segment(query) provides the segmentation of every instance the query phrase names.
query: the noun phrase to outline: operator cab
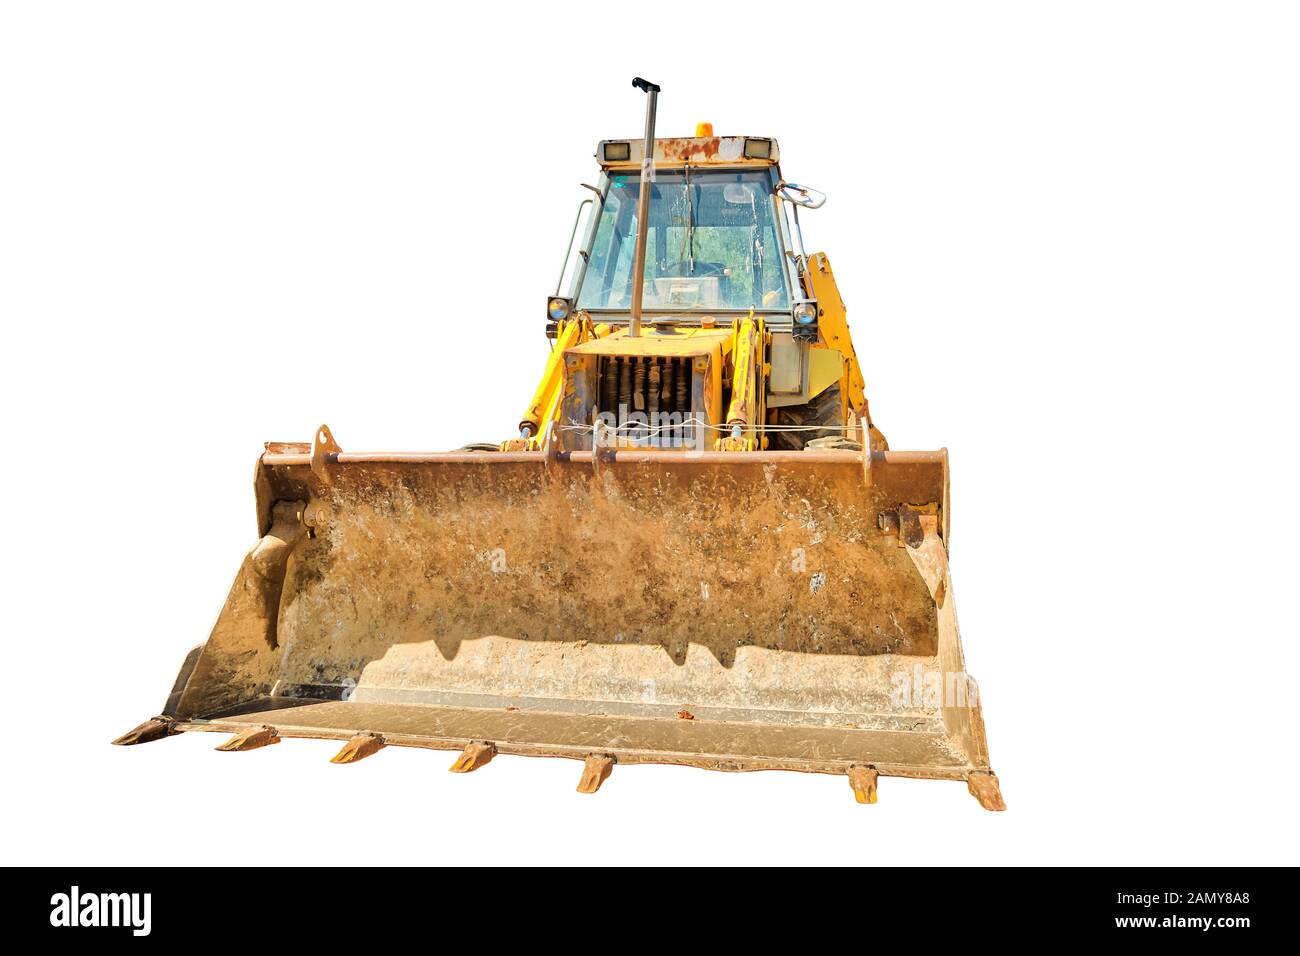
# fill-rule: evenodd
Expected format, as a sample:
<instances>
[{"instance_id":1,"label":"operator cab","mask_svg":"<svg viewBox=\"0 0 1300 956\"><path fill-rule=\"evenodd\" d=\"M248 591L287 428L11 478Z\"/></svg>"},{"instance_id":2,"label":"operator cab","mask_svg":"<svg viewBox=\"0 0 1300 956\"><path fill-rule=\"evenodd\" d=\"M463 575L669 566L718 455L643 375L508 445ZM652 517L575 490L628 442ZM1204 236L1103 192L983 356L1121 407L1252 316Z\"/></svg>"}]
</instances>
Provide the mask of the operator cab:
<instances>
[{"instance_id":1,"label":"operator cab","mask_svg":"<svg viewBox=\"0 0 1300 956\"><path fill-rule=\"evenodd\" d=\"M795 325L795 308L805 299L783 199L789 201L778 165L779 151L775 139L754 137L714 137L708 124L701 124L702 136L654 140L654 172L648 218L643 308L649 321L662 318L693 326L707 317L721 324L754 311L770 328ZM619 326L630 320L643 142L638 140L606 140L596 147L601 174L576 257L566 256L567 288L547 305L550 319L556 322L576 312L587 313L593 321Z\"/></svg>"}]
</instances>

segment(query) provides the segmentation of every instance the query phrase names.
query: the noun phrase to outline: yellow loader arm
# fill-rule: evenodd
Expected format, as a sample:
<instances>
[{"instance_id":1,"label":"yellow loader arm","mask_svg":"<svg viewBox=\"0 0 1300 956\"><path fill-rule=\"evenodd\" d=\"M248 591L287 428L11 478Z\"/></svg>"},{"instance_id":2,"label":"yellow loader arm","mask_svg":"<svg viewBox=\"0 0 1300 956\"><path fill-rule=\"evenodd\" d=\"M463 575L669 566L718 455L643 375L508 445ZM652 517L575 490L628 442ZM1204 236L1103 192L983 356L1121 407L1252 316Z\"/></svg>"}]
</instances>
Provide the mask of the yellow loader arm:
<instances>
[{"instance_id":1,"label":"yellow loader arm","mask_svg":"<svg viewBox=\"0 0 1300 956\"><path fill-rule=\"evenodd\" d=\"M568 348L594 338L607 336L612 329L606 323L593 326L588 316L581 315L558 323L556 338L545 366L541 380L519 423L520 437L502 442L500 451L538 450L544 443L552 425L556 422L563 386L564 353Z\"/></svg>"}]
</instances>

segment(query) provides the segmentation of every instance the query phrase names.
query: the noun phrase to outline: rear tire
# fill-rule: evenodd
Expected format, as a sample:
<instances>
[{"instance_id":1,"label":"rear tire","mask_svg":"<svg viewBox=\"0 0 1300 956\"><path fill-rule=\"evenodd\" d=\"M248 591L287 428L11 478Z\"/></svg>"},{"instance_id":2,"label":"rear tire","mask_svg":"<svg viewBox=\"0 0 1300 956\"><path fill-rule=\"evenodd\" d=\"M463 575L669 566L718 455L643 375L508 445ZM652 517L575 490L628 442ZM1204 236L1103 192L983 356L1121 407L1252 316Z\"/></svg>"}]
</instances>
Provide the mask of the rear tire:
<instances>
[{"instance_id":1,"label":"rear tire","mask_svg":"<svg viewBox=\"0 0 1300 956\"><path fill-rule=\"evenodd\" d=\"M799 431L773 431L769 433L769 447L773 450L803 450L810 442L820 439L845 437L843 410L839 383L835 383L806 403L799 405L779 407L772 410L770 423L779 426L801 426ZM824 428L807 426L828 426Z\"/></svg>"}]
</instances>

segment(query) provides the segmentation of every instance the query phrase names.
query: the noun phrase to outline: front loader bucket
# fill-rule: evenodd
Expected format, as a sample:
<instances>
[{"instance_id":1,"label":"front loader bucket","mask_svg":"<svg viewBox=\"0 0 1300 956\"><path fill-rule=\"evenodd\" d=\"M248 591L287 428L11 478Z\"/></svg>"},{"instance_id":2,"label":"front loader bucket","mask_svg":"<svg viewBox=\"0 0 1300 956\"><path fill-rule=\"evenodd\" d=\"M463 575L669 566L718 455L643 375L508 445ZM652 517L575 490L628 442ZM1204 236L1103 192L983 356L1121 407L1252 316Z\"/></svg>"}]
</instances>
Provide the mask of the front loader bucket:
<instances>
[{"instance_id":1,"label":"front loader bucket","mask_svg":"<svg viewBox=\"0 0 1300 956\"><path fill-rule=\"evenodd\" d=\"M474 770L499 753L570 757L585 761L580 789L595 790L616 764L667 763L726 770L787 769L846 775L861 801L874 803L877 774L965 780L986 807L1001 809L974 685L966 678L947 566L947 454L821 450L740 453L627 450L404 454L343 454L324 428L313 445L268 445L256 477L261 540L245 559L207 644L187 661L164 713L120 741L134 743L180 731L217 730L238 735L226 749L248 749L291 736L346 740L337 762L352 762L390 745L464 750L453 769Z\"/></svg>"}]
</instances>

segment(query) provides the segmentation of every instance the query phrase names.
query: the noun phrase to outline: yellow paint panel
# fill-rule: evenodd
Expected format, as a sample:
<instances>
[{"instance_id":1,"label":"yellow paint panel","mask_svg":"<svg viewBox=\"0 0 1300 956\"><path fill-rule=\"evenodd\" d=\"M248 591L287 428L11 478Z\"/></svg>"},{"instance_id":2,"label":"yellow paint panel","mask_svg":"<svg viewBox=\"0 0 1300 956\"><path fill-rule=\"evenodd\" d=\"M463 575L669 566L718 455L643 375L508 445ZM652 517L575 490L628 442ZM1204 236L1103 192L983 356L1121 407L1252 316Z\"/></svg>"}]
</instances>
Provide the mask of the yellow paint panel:
<instances>
[{"instance_id":1,"label":"yellow paint panel","mask_svg":"<svg viewBox=\"0 0 1300 956\"><path fill-rule=\"evenodd\" d=\"M843 372L843 357L840 351L827 348L809 348L809 399L821 393L841 379Z\"/></svg>"},{"instance_id":2,"label":"yellow paint panel","mask_svg":"<svg viewBox=\"0 0 1300 956\"><path fill-rule=\"evenodd\" d=\"M715 352L732 338L732 329L728 327L721 329L680 329L674 333L664 334L650 330L637 337L630 337L625 329L618 330L606 337L582 343L568 350L575 354L663 356L705 355Z\"/></svg>"}]
</instances>

